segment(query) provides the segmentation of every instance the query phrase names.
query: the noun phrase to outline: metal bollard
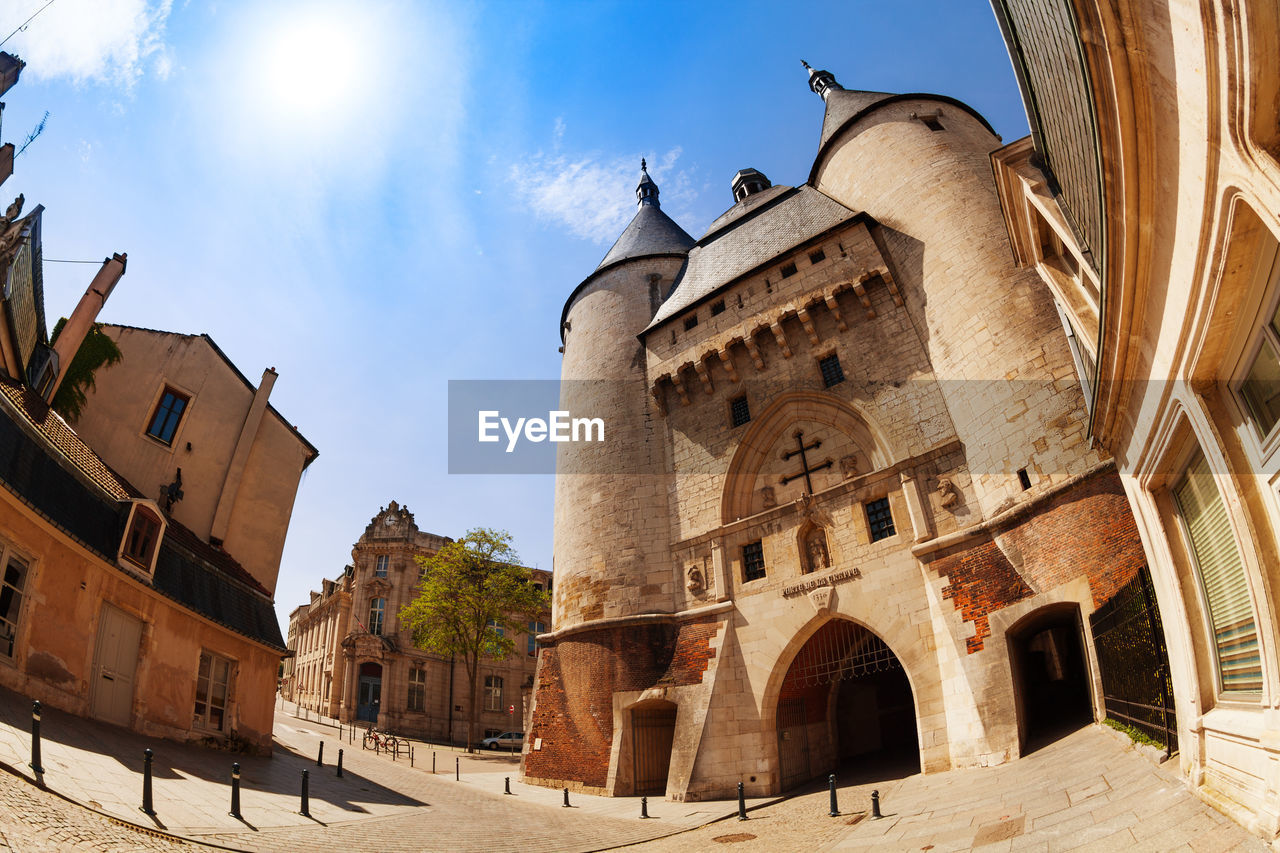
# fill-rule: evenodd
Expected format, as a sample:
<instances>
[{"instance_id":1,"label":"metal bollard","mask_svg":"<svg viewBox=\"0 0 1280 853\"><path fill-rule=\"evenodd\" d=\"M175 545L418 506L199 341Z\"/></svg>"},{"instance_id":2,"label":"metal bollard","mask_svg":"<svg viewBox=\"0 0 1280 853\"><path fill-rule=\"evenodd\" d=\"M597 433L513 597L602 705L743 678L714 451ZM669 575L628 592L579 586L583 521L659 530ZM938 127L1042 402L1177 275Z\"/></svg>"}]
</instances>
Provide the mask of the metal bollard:
<instances>
[{"instance_id":1,"label":"metal bollard","mask_svg":"<svg viewBox=\"0 0 1280 853\"><path fill-rule=\"evenodd\" d=\"M737 783L738 803L738 818L740 821L744 821L748 819L746 812L745 802L744 787L742 782Z\"/></svg>"},{"instance_id":2,"label":"metal bollard","mask_svg":"<svg viewBox=\"0 0 1280 853\"><path fill-rule=\"evenodd\" d=\"M154 816L155 812L153 807L152 784L152 771L153 753L151 749L147 747L144 751L143 799L141 810L146 814L150 816Z\"/></svg>"},{"instance_id":3,"label":"metal bollard","mask_svg":"<svg viewBox=\"0 0 1280 853\"><path fill-rule=\"evenodd\" d=\"M415 753L414 748L412 744L410 744L409 749L409 754L411 765L411 769L414 765L414 757Z\"/></svg>"},{"instance_id":4,"label":"metal bollard","mask_svg":"<svg viewBox=\"0 0 1280 853\"><path fill-rule=\"evenodd\" d=\"M431 771L433 775L436 773L436 752L432 750L432 769Z\"/></svg>"},{"instance_id":5,"label":"metal bollard","mask_svg":"<svg viewBox=\"0 0 1280 853\"><path fill-rule=\"evenodd\" d=\"M231 805L229 815L237 819L241 819L240 802L240 763L233 763L231 774Z\"/></svg>"},{"instance_id":6,"label":"metal bollard","mask_svg":"<svg viewBox=\"0 0 1280 853\"><path fill-rule=\"evenodd\" d=\"M569 790L566 786L563 790L563 800L562 807L570 808L569 795Z\"/></svg>"},{"instance_id":7,"label":"metal bollard","mask_svg":"<svg viewBox=\"0 0 1280 853\"><path fill-rule=\"evenodd\" d=\"M829 817L835 817L840 816L837 802L836 779L835 774L829 774L829 788L830 804Z\"/></svg>"},{"instance_id":8,"label":"metal bollard","mask_svg":"<svg viewBox=\"0 0 1280 853\"><path fill-rule=\"evenodd\" d=\"M455 756L455 781L460 781L460 757Z\"/></svg>"},{"instance_id":9,"label":"metal bollard","mask_svg":"<svg viewBox=\"0 0 1280 853\"><path fill-rule=\"evenodd\" d=\"M31 761L29 765L35 774L44 774L41 758L41 735L40 731L41 719L41 704L37 699L32 705Z\"/></svg>"},{"instance_id":10,"label":"metal bollard","mask_svg":"<svg viewBox=\"0 0 1280 853\"><path fill-rule=\"evenodd\" d=\"M649 819L649 816L647 808L647 796L643 796L641 802L641 819Z\"/></svg>"},{"instance_id":11,"label":"metal bollard","mask_svg":"<svg viewBox=\"0 0 1280 853\"><path fill-rule=\"evenodd\" d=\"M393 762L397 759L399 750L399 741L395 745L389 748L392 753Z\"/></svg>"},{"instance_id":12,"label":"metal bollard","mask_svg":"<svg viewBox=\"0 0 1280 853\"><path fill-rule=\"evenodd\" d=\"M309 771L303 768L301 782L301 802L300 815L310 817L309 808Z\"/></svg>"},{"instance_id":13,"label":"metal bollard","mask_svg":"<svg viewBox=\"0 0 1280 853\"><path fill-rule=\"evenodd\" d=\"M504 778L504 795L511 795L510 784L510 776Z\"/></svg>"},{"instance_id":14,"label":"metal bollard","mask_svg":"<svg viewBox=\"0 0 1280 853\"><path fill-rule=\"evenodd\" d=\"M872 819L879 819L883 817L880 807L879 794L878 790L873 790L871 794L872 808Z\"/></svg>"},{"instance_id":15,"label":"metal bollard","mask_svg":"<svg viewBox=\"0 0 1280 853\"><path fill-rule=\"evenodd\" d=\"M343 775L342 769L343 759L343 749L339 748L336 770L336 776L340 779Z\"/></svg>"},{"instance_id":16,"label":"metal bollard","mask_svg":"<svg viewBox=\"0 0 1280 853\"><path fill-rule=\"evenodd\" d=\"M322 740L319 745L317 764L318 767L323 766L323 760L324 744Z\"/></svg>"}]
</instances>

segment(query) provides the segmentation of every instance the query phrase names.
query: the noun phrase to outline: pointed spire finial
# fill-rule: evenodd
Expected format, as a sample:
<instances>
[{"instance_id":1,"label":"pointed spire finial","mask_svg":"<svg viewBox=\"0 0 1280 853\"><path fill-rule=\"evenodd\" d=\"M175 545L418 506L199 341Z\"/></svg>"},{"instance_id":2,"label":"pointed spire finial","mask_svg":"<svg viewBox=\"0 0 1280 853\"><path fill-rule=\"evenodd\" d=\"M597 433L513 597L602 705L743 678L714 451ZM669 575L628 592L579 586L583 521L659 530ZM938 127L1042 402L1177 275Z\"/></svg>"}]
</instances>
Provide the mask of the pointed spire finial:
<instances>
[{"instance_id":1,"label":"pointed spire finial","mask_svg":"<svg viewBox=\"0 0 1280 853\"><path fill-rule=\"evenodd\" d=\"M829 71L813 69L806 61L802 60L802 63L809 73L809 85L812 91L820 95L825 101L830 90L842 90L843 88Z\"/></svg>"},{"instance_id":2,"label":"pointed spire finial","mask_svg":"<svg viewBox=\"0 0 1280 853\"><path fill-rule=\"evenodd\" d=\"M660 207L658 199L659 191L657 185L647 173L647 164L646 159L642 157L641 165L642 173L636 189L636 193L639 205L652 205L656 207Z\"/></svg>"}]
</instances>

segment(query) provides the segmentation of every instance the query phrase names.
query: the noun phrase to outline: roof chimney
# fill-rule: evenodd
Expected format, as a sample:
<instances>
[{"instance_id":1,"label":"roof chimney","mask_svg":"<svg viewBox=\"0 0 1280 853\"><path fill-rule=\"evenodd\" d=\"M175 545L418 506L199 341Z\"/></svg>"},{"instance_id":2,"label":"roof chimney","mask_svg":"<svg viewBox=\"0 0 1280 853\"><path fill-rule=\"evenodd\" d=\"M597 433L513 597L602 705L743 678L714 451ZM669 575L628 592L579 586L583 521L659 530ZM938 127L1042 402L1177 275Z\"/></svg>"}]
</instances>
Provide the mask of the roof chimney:
<instances>
[{"instance_id":1,"label":"roof chimney","mask_svg":"<svg viewBox=\"0 0 1280 853\"><path fill-rule=\"evenodd\" d=\"M58 377L49 388L46 400L52 400L73 359L96 319L102 307L126 269L127 254L118 253L105 260L57 338L53 348L58 358Z\"/></svg>"}]
</instances>

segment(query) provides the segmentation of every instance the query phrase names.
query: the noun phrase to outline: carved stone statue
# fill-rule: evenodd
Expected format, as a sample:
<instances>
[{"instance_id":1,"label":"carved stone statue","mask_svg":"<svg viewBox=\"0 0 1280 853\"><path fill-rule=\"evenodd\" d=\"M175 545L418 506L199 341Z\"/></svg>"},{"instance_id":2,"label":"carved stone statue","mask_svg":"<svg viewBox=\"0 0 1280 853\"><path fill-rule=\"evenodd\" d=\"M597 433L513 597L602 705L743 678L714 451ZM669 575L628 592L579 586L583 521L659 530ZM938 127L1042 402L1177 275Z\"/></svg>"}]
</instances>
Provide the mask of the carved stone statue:
<instances>
[{"instance_id":1,"label":"carved stone statue","mask_svg":"<svg viewBox=\"0 0 1280 853\"><path fill-rule=\"evenodd\" d=\"M955 485L949 477L941 477L938 483L937 492L940 496L940 505L944 508L951 508L959 501L960 497L959 489Z\"/></svg>"},{"instance_id":2,"label":"carved stone statue","mask_svg":"<svg viewBox=\"0 0 1280 853\"><path fill-rule=\"evenodd\" d=\"M821 571L830 568L830 557L826 542L825 531L820 527L816 527L806 535L805 548L809 572Z\"/></svg>"},{"instance_id":3,"label":"carved stone statue","mask_svg":"<svg viewBox=\"0 0 1280 853\"><path fill-rule=\"evenodd\" d=\"M705 582L702 570L696 566L691 566L687 571L687 580L686 585L689 592L694 595L698 595L705 590Z\"/></svg>"},{"instance_id":4,"label":"carved stone statue","mask_svg":"<svg viewBox=\"0 0 1280 853\"><path fill-rule=\"evenodd\" d=\"M775 507L777 503L776 495L774 487L770 486L765 486L760 490L764 509L769 509Z\"/></svg>"},{"instance_id":5,"label":"carved stone statue","mask_svg":"<svg viewBox=\"0 0 1280 853\"><path fill-rule=\"evenodd\" d=\"M843 479L850 479L854 477L858 474L858 463L856 457L852 455L848 455L840 458L840 467Z\"/></svg>"}]
</instances>

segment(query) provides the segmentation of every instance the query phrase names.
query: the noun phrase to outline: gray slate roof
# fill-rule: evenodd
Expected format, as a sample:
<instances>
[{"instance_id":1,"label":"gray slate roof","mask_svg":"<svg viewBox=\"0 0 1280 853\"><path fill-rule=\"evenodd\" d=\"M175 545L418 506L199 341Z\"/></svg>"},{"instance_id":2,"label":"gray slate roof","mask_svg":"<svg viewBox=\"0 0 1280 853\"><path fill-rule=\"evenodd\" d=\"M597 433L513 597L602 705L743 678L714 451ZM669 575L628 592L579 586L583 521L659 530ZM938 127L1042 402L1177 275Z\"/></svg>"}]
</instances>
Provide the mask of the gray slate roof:
<instances>
[{"instance_id":1,"label":"gray slate roof","mask_svg":"<svg viewBox=\"0 0 1280 853\"><path fill-rule=\"evenodd\" d=\"M660 254L676 253L683 254L694 245L696 241L655 204L642 204L633 219L598 266L597 270L624 259Z\"/></svg>"},{"instance_id":2,"label":"gray slate roof","mask_svg":"<svg viewBox=\"0 0 1280 853\"><path fill-rule=\"evenodd\" d=\"M775 187L744 199L719 218L711 231L689 251L688 260L668 297L659 309L646 331L659 325L715 291L810 239L854 217L856 213L813 187L806 185L799 188ZM764 196L763 203L751 204L755 198Z\"/></svg>"},{"instance_id":3,"label":"gray slate roof","mask_svg":"<svg viewBox=\"0 0 1280 853\"><path fill-rule=\"evenodd\" d=\"M820 151L844 123L858 113L877 102L894 96L889 93L839 89L833 88L827 92L826 107L819 147Z\"/></svg>"}]
</instances>

